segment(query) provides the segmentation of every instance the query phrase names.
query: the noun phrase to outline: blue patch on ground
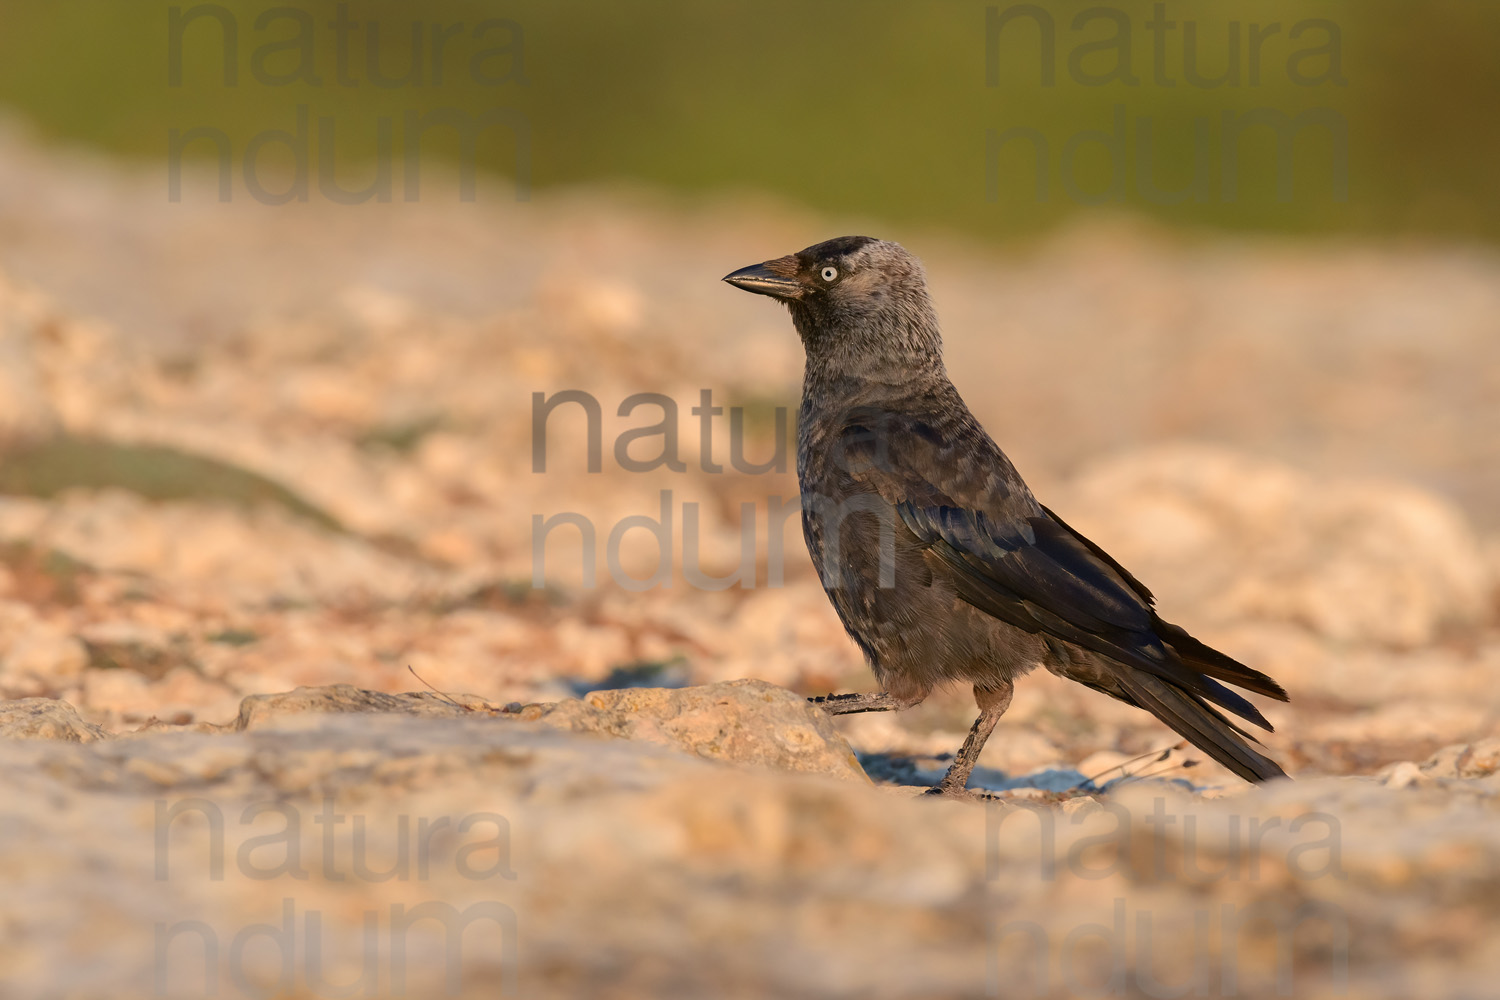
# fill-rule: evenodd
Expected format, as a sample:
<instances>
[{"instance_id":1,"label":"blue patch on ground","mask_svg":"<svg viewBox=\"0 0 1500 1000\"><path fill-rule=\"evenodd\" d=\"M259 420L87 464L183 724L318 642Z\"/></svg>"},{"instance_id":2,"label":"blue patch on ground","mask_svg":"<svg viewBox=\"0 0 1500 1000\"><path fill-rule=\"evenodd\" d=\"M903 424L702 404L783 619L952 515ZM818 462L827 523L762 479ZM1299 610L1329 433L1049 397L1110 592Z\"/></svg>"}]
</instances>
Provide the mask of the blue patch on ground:
<instances>
[{"instance_id":1,"label":"blue patch on ground","mask_svg":"<svg viewBox=\"0 0 1500 1000\"><path fill-rule=\"evenodd\" d=\"M972 773L967 788L996 792L1025 788L1034 788L1049 792L1076 792L1091 793L1101 791L1084 774L1072 769L1049 769L1026 775L1013 776L992 768L976 767ZM872 779L884 783L930 788L940 781L951 762L951 756L931 757L915 757L883 753L856 753L859 762Z\"/></svg>"}]
</instances>

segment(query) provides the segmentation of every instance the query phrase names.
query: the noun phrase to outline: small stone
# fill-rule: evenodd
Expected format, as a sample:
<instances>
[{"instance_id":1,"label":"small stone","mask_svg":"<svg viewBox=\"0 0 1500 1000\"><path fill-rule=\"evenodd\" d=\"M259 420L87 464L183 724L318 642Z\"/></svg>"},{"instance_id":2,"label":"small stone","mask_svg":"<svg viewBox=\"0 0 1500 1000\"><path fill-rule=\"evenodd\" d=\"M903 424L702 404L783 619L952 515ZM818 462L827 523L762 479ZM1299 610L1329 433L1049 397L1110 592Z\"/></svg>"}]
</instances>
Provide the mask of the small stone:
<instances>
[{"instance_id":1,"label":"small stone","mask_svg":"<svg viewBox=\"0 0 1500 1000\"><path fill-rule=\"evenodd\" d=\"M1458 777L1468 779L1487 777L1500 770L1500 738L1492 738L1469 744L1454 762Z\"/></svg>"},{"instance_id":2,"label":"small stone","mask_svg":"<svg viewBox=\"0 0 1500 1000\"><path fill-rule=\"evenodd\" d=\"M1383 773L1385 786L1394 789L1402 789L1414 785L1424 784L1430 780L1414 762L1407 761L1396 764Z\"/></svg>"},{"instance_id":3,"label":"small stone","mask_svg":"<svg viewBox=\"0 0 1500 1000\"><path fill-rule=\"evenodd\" d=\"M1420 766L1420 770L1425 777L1437 779L1459 777L1458 761L1470 748L1462 743L1442 748L1426 760Z\"/></svg>"}]
</instances>

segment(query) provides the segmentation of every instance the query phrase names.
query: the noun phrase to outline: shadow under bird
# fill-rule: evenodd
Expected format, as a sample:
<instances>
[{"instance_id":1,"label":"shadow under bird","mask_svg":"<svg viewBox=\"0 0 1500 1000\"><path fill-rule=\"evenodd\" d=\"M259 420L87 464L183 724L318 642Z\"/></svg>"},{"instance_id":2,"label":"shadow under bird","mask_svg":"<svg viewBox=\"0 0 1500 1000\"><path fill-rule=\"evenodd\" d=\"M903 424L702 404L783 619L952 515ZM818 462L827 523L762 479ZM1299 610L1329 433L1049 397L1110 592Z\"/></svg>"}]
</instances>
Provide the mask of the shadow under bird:
<instances>
[{"instance_id":1,"label":"shadow under bird","mask_svg":"<svg viewBox=\"0 0 1500 1000\"><path fill-rule=\"evenodd\" d=\"M897 243L850 235L735 271L722 279L737 287L786 304L806 352L797 460L806 543L837 614L866 657L883 691L812 699L834 714L902 709L919 703L937 686L953 680L972 684L980 715L935 793L963 794L980 751L1011 700L1014 680L1039 666L1149 712L1234 773L1253 782L1285 776L1279 765L1256 749L1254 738L1224 713L1272 730L1259 710L1225 683L1284 702L1288 695L1273 679L1204 644L1157 614L1151 592L1114 559L1037 501L1008 458L978 423L947 376L938 325L920 263Z\"/></svg>"}]
</instances>

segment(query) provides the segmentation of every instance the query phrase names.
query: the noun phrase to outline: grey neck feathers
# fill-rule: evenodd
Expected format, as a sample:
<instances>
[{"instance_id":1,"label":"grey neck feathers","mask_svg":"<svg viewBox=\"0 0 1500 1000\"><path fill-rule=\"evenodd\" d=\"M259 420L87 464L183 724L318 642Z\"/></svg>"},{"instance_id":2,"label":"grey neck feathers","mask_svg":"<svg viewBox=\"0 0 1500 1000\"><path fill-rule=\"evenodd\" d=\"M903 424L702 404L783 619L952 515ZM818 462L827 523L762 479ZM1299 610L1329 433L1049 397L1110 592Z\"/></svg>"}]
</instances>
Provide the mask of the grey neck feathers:
<instances>
[{"instance_id":1,"label":"grey neck feathers","mask_svg":"<svg viewBox=\"0 0 1500 1000\"><path fill-rule=\"evenodd\" d=\"M792 319L805 348L807 359L806 378L810 381L866 381L893 384L904 384L936 378L947 381L942 355L942 342L938 321L925 289L901 289L854 309L848 304L827 301L791 304Z\"/></svg>"}]
</instances>

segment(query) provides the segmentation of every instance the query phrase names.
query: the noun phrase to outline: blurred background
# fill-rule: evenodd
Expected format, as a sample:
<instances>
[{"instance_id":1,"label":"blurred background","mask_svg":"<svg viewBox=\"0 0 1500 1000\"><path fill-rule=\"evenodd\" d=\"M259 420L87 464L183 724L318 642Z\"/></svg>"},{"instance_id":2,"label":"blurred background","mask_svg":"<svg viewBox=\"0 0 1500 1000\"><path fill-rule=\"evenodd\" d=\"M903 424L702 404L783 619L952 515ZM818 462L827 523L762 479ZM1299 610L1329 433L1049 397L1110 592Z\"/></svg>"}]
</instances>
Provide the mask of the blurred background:
<instances>
[{"instance_id":1,"label":"blurred background","mask_svg":"<svg viewBox=\"0 0 1500 1000\"><path fill-rule=\"evenodd\" d=\"M7 693L65 695L108 725L221 722L246 693L334 681L403 688L413 664L433 683L507 701L582 690L621 672L678 683L754 675L810 692L869 680L811 579L794 521L774 513L797 492L785 455L794 431L801 353L784 314L717 281L726 271L850 231L900 239L927 261L957 383L1039 492L1151 580L1173 613L1301 689L1284 748L1308 768L1365 769L1494 723L1495 532L1500 529L1500 197L1494 184L1497 13L1479 4L1046 5L437 3L133 5L74 1L5 6L0 43L1 517L8 612L0 681ZM1029 768L1102 752L1143 752L1163 736L1151 722L1041 681L995 745L996 767ZM936 747L965 726L961 693L908 718L849 723L871 749ZM1413 651L1441 648L1464 696L1420 709L1392 688ZM562 390L582 390L596 406L601 465L590 470L585 407L533 408ZM1349 677L1385 677L1351 701ZM625 400L664 392L674 412ZM1037 726L1061 702L1071 722ZM705 390L720 415L694 415Z\"/></svg>"},{"instance_id":2,"label":"blurred background","mask_svg":"<svg viewBox=\"0 0 1500 1000\"><path fill-rule=\"evenodd\" d=\"M335 142L319 145L317 161L346 165L352 182L377 149L377 121L413 110L513 108L525 114L531 145L526 171L538 190L636 181L677 195L772 194L817 211L956 230L994 242L1044 232L1078 209L1066 196L1039 203L1021 163L1006 163L999 191L989 196L984 169L986 129L1035 128L1050 144L1054 188L1064 142L1084 130L1113 131L1112 110L1123 105L1131 126L1149 118L1156 187L1177 192L1193 174L1195 119L1209 122L1210 141L1200 171L1216 180L1222 176L1222 115L1270 108L1290 117L1315 108L1334 112L1347 154L1347 197L1334 197L1329 138L1312 128L1295 155L1295 198L1277 200L1272 142L1262 135L1243 139L1237 197L1189 198L1170 206L1146 196L1134 162L1120 164L1122 204L1172 224L1266 233L1494 238L1500 231L1500 204L1490 168L1500 154L1500 126L1484 110L1500 89L1500 71L1490 57L1500 15L1488 5L1445 0L1428 5L1271 2L1248 6L1184 2L1161 7L1148 2L1047 4L1040 18L1016 5L831 2L826 4L645 2L613 5L437 0L414 15L408 4L376 0L350 5L341 31L335 3L283 7L247 2L150 6L70 0L46 5L7 3L0 52L0 96L49 140L79 143L150 165L163 159L168 130L210 125L230 136L237 152L258 132L293 128L297 105L336 119ZM481 142L475 159L485 170L515 175L515 141L499 133ZM1109 188L1102 156L1092 149L1076 165L1080 186L1093 194ZM223 39L226 26L237 33L237 66L226 85Z\"/></svg>"},{"instance_id":3,"label":"blurred background","mask_svg":"<svg viewBox=\"0 0 1500 1000\"><path fill-rule=\"evenodd\" d=\"M955 383L1043 500L1154 588L1165 616L1284 682L1293 701L1267 707L1270 751L1297 777L1407 775L1441 749L1494 737L1500 724L1500 224L1500 6L1472 2L1134 3L659 2L195 3L0 0L0 698L63 698L104 732L217 731L249 696L338 683L396 693L427 684L494 703L552 701L626 683L673 687L752 676L810 695L874 684L814 580L789 503L802 352L784 311L721 284L723 273L849 232L899 240L926 263ZM1235 792L1238 783L1192 754L1153 758L1177 739L1143 713L1045 675L1026 680L984 754L981 782L1081 782L1147 763L1197 793ZM969 728L972 697L952 690L899 717L862 716L837 723L877 777L931 781Z\"/></svg>"}]
</instances>

